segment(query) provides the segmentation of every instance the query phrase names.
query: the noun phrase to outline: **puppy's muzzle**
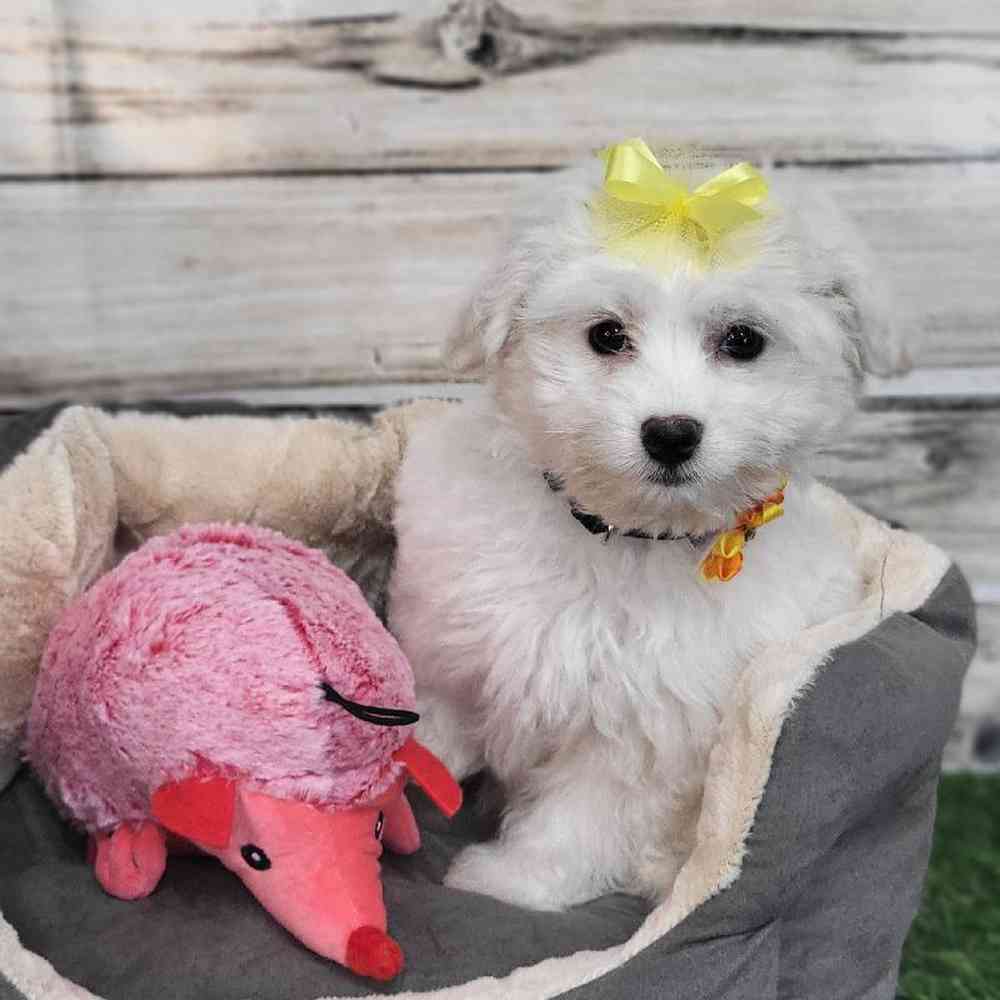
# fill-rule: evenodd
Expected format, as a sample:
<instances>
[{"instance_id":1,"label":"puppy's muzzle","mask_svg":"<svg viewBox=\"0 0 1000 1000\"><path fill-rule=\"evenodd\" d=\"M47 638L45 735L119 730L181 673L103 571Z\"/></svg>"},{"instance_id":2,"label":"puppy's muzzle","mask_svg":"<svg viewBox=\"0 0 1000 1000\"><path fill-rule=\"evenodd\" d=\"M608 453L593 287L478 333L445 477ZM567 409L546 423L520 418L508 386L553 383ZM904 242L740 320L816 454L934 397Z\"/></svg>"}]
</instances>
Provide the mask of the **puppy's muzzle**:
<instances>
[{"instance_id":1,"label":"puppy's muzzle","mask_svg":"<svg viewBox=\"0 0 1000 1000\"><path fill-rule=\"evenodd\" d=\"M691 417L674 415L666 417L656 416L646 419L642 424L640 434L643 447L649 456L664 467L670 469L676 468L688 460L695 454L702 438L704 427L701 422Z\"/></svg>"}]
</instances>

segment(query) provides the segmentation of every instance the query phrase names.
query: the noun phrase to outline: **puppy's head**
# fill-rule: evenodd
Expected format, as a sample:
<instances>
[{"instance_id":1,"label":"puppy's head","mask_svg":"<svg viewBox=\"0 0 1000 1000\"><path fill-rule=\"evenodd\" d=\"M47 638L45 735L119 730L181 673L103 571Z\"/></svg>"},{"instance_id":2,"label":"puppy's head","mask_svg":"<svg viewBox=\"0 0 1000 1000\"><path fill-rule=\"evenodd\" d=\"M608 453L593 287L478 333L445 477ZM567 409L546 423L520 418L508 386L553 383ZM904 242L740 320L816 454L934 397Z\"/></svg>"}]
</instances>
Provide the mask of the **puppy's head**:
<instances>
[{"instance_id":1,"label":"puppy's head","mask_svg":"<svg viewBox=\"0 0 1000 1000\"><path fill-rule=\"evenodd\" d=\"M475 298L448 350L453 369L466 372L483 369L495 392L502 415L519 430L537 467L558 477L579 506L615 524L656 532L699 533L721 527L738 511L771 492L784 474L794 475L813 450L834 432L855 403L862 374L905 370L907 361L863 248L833 206L794 188L773 194L762 219L733 233L732 265L703 268L685 254L652 267L609 253L596 233L588 204L601 182L600 166L567 171L545 197Z\"/></svg>"}]
</instances>

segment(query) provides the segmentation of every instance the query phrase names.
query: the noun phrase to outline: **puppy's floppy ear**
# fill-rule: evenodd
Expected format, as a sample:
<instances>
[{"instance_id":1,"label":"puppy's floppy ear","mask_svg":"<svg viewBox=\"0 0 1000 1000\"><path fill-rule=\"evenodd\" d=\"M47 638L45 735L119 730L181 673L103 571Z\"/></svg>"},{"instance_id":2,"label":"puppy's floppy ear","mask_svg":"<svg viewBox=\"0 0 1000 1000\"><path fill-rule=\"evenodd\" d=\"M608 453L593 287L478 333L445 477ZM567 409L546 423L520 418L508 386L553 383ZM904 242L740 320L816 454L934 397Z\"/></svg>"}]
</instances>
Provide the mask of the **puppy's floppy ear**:
<instances>
[{"instance_id":1,"label":"puppy's floppy ear","mask_svg":"<svg viewBox=\"0 0 1000 1000\"><path fill-rule=\"evenodd\" d=\"M830 307L853 347L861 370L871 374L883 376L903 374L911 369L912 363L903 340L898 316L891 306L889 294L874 272L866 274L846 273L832 279L817 290L829 303Z\"/></svg>"},{"instance_id":2,"label":"puppy's floppy ear","mask_svg":"<svg viewBox=\"0 0 1000 1000\"><path fill-rule=\"evenodd\" d=\"M445 363L454 373L469 374L485 368L498 356L517 329L519 315L529 294L542 275L564 256L568 244L587 240L579 234L590 229L581 225L581 218L590 219L585 210L586 201L595 183L594 172L600 165L595 158L583 166L533 178L516 193L505 221L506 245L462 316L458 329L446 342L444 350Z\"/></svg>"},{"instance_id":3,"label":"puppy's floppy ear","mask_svg":"<svg viewBox=\"0 0 1000 1000\"><path fill-rule=\"evenodd\" d=\"M447 367L457 374L470 374L483 370L490 359L496 356L509 336L513 316L514 304L511 289L505 286L501 272L496 272L489 277L463 311L459 321L458 329L446 340L444 347L444 357Z\"/></svg>"},{"instance_id":4,"label":"puppy's floppy ear","mask_svg":"<svg viewBox=\"0 0 1000 1000\"><path fill-rule=\"evenodd\" d=\"M514 193L504 227L507 237L506 247L463 315L458 330L446 341L444 355L447 366L455 373L469 374L489 368L512 339L525 333L532 294L551 272L571 260L574 254L592 252L593 234L588 201L601 182L604 168L598 157L590 157L582 163L553 174L543 173L529 179Z\"/></svg>"},{"instance_id":5,"label":"puppy's floppy ear","mask_svg":"<svg viewBox=\"0 0 1000 1000\"><path fill-rule=\"evenodd\" d=\"M905 374L912 366L903 341L903 325L881 273L878 262L853 224L829 195L809 188L804 193L800 187L797 214L805 247L811 290L833 314L846 336L852 360L861 371L877 375Z\"/></svg>"},{"instance_id":6,"label":"puppy's floppy ear","mask_svg":"<svg viewBox=\"0 0 1000 1000\"><path fill-rule=\"evenodd\" d=\"M448 368L457 374L467 375L482 371L499 353L511 334L517 309L527 287L529 269L521 248L512 244L506 251L502 260L487 276L460 318L458 329L448 338L444 346L444 359Z\"/></svg>"}]
</instances>

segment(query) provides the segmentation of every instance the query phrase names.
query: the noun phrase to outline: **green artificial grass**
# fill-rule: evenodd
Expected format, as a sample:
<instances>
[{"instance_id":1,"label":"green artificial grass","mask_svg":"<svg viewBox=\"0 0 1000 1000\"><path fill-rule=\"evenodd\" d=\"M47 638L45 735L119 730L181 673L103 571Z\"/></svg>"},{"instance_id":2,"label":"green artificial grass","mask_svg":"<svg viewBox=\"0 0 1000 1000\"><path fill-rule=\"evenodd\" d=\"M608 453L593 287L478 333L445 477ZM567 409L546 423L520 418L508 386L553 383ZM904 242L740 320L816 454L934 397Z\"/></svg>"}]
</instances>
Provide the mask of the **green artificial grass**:
<instances>
[{"instance_id":1,"label":"green artificial grass","mask_svg":"<svg viewBox=\"0 0 1000 1000\"><path fill-rule=\"evenodd\" d=\"M897 1000L1000 1000L1000 776L950 775L941 780L934 844L922 906L905 945Z\"/></svg>"}]
</instances>

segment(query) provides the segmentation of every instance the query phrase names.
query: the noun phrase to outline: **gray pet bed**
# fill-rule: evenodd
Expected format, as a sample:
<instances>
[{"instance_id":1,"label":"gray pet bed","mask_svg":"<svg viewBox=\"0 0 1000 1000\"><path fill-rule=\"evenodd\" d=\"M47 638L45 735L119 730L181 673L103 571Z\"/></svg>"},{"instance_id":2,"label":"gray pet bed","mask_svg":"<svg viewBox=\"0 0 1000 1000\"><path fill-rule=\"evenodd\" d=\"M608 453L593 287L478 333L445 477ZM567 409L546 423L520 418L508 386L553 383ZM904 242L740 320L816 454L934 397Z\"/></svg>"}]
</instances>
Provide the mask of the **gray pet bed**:
<instances>
[{"instance_id":1,"label":"gray pet bed","mask_svg":"<svg viewBox=\"0 0 1000 1000\"><path fill-rule=\"evenodd\" d=\"M224 868L208 858L173 858L158 890L147 900L128 903L104 896L85 860L83 839L62 823L26 769L0 795L0 997L24 1000L100 997L112 1000L293 1000L385 994L450 998L507 998L771 1000L894 997L901 946L919 902L931 839L940 758L956 713L961 681L974 647L973 609L968 589L957 569L934 546L861 513L831 493L830 499L870 564L871 591L858 609L764 652L745 674L726 711L711 763L696 847L668 901L654 909L631 896L609 896L558 914L531 912L440 885L449 860L466 841L491 835L497 791L482 777L468 787L467 806L450 826L413 793L425 838L424 850L410 858L385 857L385 887L391 931L407 953L407 969L395 983L380 988L314 956L283 931ZM0 433L0 464L6 464L56 417L50 411L8 422Z\"/></svg>"}]
</instances>

